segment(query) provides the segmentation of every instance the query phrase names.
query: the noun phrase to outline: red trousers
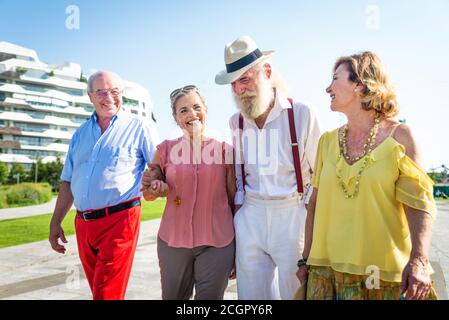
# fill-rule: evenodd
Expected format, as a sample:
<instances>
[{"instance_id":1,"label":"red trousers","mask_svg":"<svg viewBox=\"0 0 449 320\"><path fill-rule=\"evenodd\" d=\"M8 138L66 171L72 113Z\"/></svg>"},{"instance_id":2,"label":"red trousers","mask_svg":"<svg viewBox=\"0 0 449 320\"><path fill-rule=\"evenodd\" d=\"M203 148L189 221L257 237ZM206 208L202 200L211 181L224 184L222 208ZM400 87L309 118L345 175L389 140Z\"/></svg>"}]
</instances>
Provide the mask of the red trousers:
<instances>
[{"instance_id":1,"label":"red trousers","mask_svg":"<svg viewBox=\"0 0 449 320\"><path fill-rule=\"evenodd\" d=\"M137 206L108 216L94 220L86 221L82 218L76 216L75 221L76 234L79 254L94 300L123 300L125 296L127 286L131 270L139 233L140 223L141 207Z\"/></svg>"}]
</instances>

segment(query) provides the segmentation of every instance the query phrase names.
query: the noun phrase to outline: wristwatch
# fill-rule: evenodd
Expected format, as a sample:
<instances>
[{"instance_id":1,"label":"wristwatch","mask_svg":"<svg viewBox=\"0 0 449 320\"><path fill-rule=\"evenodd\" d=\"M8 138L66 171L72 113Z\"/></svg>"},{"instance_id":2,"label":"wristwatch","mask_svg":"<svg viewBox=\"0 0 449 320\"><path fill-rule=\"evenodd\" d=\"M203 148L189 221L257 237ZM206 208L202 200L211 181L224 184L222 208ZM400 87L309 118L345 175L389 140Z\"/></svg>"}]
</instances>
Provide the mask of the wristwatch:
<instances>
[{"instance_id":1,"label":"wristwatch","mask_svg":"<svg viewBox=\"0 0 449 320\"><path fill-rule=\"evenodd\" d=\"M303 266L306 266L307 264L307 259L301 259L297 261L297 267L299 268Z\"/></svg>"}]
</instances>

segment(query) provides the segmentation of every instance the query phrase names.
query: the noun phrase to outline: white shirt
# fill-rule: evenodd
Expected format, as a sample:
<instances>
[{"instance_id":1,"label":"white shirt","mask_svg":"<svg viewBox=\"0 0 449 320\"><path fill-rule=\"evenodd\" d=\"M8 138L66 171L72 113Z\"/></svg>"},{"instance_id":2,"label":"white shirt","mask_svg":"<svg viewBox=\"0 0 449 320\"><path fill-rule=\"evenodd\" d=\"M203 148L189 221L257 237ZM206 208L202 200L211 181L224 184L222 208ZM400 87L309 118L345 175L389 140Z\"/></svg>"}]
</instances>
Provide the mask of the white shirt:
<instances>
[{"instance_id":1,"label":"white shirt","mask_svg":"<svg viewBox=\"0 0 449 320\"><path fill-rule=\"evenodd\" d=\"M293 159L287 109L292 106L285 96L277 93L274 107L270 112L262 129L258 128L254 120L244 117L242 139L238 136L239 124L239 113L234 114L229 122L233 137L233 142L236 153L236 168L237 191L235 197L235 204L239 205L243 204L245 191L251 197L265 200L290 198L297 195L297 185ZM302 176L304 187L304 193L307 194L306 186L310 183L312 176L318 144L321 133L318 121L313 109L303 103L293 102L293 110L297 137L299 148ZM243 140L243 145L246 180L246 185L244 190L240 163L242 158L241 147Z\"/></svg>"}]
</instances>

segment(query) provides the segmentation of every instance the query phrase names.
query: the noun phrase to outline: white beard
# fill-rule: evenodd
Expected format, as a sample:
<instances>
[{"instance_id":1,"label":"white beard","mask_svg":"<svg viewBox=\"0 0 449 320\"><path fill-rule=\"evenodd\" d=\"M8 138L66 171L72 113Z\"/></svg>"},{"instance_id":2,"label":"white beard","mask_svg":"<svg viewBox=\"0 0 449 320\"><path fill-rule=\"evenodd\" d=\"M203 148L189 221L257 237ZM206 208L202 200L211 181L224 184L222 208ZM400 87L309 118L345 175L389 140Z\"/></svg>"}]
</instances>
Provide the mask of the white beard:
<instances>
[{"instance_id":1,"label":"white beard","mask_svg":"<svg viewBox=\"0 0 449 320\"><path fill-rule=\"evenodd\" d=\"M270 105L274 97L273 89L270 81L262 76L260 76L259 81L257 85L255 90L250 91L246 91L241 94L234 94L234 98L238 108L245 117L251 119L255 119L262 115L266 111Z\"/></svg>"}]
</instances>

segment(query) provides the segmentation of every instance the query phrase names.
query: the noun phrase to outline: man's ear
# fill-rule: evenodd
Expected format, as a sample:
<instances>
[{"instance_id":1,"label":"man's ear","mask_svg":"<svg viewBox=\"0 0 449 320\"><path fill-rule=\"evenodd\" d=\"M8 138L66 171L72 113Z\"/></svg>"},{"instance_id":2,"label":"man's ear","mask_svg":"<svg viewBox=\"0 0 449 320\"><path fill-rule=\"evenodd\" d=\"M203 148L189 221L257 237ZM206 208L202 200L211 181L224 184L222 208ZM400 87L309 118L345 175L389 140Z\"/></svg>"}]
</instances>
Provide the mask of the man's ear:
<instances>
[{"instance_id":1,"label":"man's ear","mask_svg":"<svg viewBox=\"0 0 449 320\"><path fill-rule=\"evenodd\" d=\"M266 75L267 79L270 79L271 77L272 72L271 65L269 63L265 63L264 65L265 77Z\"/></svg>"},{"instance_id":2,"label":"man's ear","mask_svg":"<svg viewBox=\"0 0 449 320\"><path fill-rule=\"evenodd\" d=\"M89 98L93 105L93 96L92 98L93 94L94 93L88 92L88 94Z\"/></svg>"}]
</instances>

